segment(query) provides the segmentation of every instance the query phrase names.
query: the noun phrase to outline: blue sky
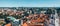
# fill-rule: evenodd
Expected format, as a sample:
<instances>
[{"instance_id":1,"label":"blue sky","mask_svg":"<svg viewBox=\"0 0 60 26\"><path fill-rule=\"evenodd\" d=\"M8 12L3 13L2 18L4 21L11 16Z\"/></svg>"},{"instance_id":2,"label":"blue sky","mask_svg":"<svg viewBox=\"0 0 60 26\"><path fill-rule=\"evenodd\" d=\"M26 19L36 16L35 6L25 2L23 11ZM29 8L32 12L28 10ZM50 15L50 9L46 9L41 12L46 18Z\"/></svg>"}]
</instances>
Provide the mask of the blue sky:
<instances>
[{"instance_id":1,"label":"blue sky","mask_svg":"<svg viewBox=\"0 0 60 26\"><path fill-rule=\"evenodd\" d=\"M0 0L0 7L60 7L60 0Z\"/></svg>"}]
</instances>

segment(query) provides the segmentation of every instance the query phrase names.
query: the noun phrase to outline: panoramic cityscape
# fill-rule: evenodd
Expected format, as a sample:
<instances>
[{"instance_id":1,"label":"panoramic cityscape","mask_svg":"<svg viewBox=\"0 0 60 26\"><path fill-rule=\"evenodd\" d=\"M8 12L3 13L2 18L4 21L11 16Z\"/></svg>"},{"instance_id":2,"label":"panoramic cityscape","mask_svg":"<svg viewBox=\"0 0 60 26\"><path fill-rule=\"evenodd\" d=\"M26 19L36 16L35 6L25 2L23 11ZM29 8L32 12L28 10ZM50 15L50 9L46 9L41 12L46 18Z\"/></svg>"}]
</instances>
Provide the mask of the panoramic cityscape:
<instances>
[{"instance_id":1,"label":"panoramic cityscape","mask_svg":"<svg viewBox=\"0 0 60 26\"><path fill-rule=\"evenodd\" d=\"M60 26L60 0L0 0L0 26Z\"/></svg>"}]
</instances>

